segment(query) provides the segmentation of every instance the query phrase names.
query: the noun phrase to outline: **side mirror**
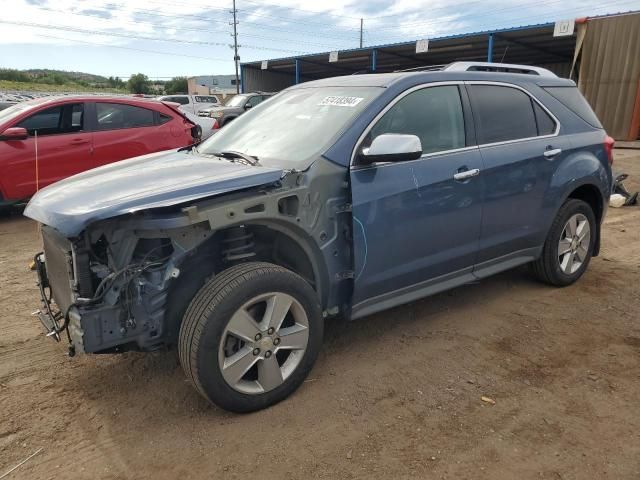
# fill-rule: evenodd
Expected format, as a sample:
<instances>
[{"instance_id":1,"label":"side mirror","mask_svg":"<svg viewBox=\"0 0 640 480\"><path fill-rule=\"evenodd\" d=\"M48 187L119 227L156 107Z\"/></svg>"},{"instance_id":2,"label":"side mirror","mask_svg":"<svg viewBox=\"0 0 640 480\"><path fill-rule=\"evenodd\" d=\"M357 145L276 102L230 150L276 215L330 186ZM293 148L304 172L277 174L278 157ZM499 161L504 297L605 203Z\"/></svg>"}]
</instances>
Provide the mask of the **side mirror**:
<instances>
[{"instance_id":1,"label":"side mirror","mask_svg":"<svg viewBox=\"0 0 640 480\"><path fill-rule=\"evenodd\" d=\"M376 137L368 148L364 148L360 156L362 163L367 164L378 162L396 162L419 159L422 155L422 148L420 139L416 135L400 134L383 134Z\"/></svg>"},{"instance_id":2,"label":"side mirror","mask_svg":"<svg viewBox=\"0 0 640 480\"><path fill-rule=\"evenodd\" d=\"M0 140L8 141L17 140L23 140L28 138L28 133L26 129L21 127L12 127L3 131L0 135Z\"/></svg>"},{"instance_id":3,"label":"side mirror","mask_svg":"<svg viewBox=\"0 0 640 480\"><path fill-rule=\"evenodd\" d=\"M253 105L248 103L244 106L245 110L251 109L253 106Z\"/></svg>"}]
</instances>

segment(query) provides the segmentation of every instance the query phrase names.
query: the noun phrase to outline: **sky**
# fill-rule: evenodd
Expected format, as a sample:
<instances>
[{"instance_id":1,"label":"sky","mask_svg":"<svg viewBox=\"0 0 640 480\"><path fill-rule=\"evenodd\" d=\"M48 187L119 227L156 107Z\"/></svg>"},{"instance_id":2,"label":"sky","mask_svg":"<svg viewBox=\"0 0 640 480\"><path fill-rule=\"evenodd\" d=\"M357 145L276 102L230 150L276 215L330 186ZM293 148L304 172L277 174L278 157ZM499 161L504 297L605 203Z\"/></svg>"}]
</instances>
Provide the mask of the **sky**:
<instances>
[{"instance_id":1,"label":"sky","mask_svg":"<svg viewBox=\"0 0 640 480\"><path fill-rule=\"evenodd\" d=\"M0 68L45 68L84 72L124 78L139 72L155 79L167 79L172 77L234 73L231 0L0 0ZM588 0L463 0L456 2L440 0L272 0L236 0L239 53L242 62L293 56L298 54L357 48L360 40L360 23L363 18L363 42L368 46L560 20L640 9L640 0L614 0L607 2Z\"/></svg>"}]
</instances>

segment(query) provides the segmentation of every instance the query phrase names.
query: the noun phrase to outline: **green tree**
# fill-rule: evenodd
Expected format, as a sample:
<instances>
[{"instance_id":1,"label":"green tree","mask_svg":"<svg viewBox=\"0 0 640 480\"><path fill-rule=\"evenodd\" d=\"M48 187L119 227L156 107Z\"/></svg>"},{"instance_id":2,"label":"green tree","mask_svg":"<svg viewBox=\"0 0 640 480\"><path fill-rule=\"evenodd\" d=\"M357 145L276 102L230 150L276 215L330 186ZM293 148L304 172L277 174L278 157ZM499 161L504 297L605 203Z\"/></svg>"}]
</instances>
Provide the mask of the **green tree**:
<instances>
[{"instance_id":1,"label":"green tree","mask_svg":"<svg viewBox=\"0 0 640 480\"><path fill-rule=\"evenodd\" d=\"M117 77L110 76L107 80L107 84L112 88L122 89L125 88L125 83L121 78Z\"/></svg>"},{"instance_id":2,"label":"green tree","mask_svg":"<svg viewBox=\"0 0 640 480\"><path fill-rule=\"evenodd\" d=\"M6 80L20 82L28 82L32 80L28 75L23 72L13 69L0 69L0 80Z\"/></svg>"},{"instance_id":3,"label":"green tree","mask_svg":"<svg viewBox=\"0 0 640 480\"><path fill-rule=\"evenodd\" d=\"M175 77L170 80L166 82L164 89L165 89L166 94L184 94L188 93L188 83L186 77Z\"/></svg>"},{"instance_id":4,"label":"green tree","mask_svg":"<svg viewBox=\"0 0 640 480\"><path fill-rule=\"evenodd\" d=\"M148 94L151 90L151 82L147 76L141 73L137 73L139 74L132 75L127 82L127 87L131 93L140 94Z\"/></svg>"}]
</instances>

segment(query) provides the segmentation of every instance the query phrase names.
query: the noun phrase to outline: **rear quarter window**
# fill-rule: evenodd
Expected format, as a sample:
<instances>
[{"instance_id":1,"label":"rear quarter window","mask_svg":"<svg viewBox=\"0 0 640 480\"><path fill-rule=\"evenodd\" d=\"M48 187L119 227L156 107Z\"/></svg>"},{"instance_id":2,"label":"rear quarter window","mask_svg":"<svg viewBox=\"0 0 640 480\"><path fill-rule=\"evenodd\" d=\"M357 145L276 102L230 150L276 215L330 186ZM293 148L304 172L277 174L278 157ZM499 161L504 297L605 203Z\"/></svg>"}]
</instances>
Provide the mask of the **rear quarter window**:
<instances>
[{"instance_id":1,"label":"rear quarter window","mask_svg":"<svg viewBox=\"0 0 640 480\"><path fill-rule=\"evenodd\" d=\"M99 102L96 103L97 125L97 130L110 130L126 128L132 128L154 126L154 111L144 108L126 104Z\"/></svg>"},{"instance_id":2,"label":"rear quarter window","mask_svg":"<svg viewBox=\"0 0 640 480\"><path fill-rule=\"evenodd\" d=\"M546 92L547 92L559 101L566 107L592 126L601 129L603 127L596 115L586 100L579 91L577 87L543 87Z\"/></svg>"}]
</instances>

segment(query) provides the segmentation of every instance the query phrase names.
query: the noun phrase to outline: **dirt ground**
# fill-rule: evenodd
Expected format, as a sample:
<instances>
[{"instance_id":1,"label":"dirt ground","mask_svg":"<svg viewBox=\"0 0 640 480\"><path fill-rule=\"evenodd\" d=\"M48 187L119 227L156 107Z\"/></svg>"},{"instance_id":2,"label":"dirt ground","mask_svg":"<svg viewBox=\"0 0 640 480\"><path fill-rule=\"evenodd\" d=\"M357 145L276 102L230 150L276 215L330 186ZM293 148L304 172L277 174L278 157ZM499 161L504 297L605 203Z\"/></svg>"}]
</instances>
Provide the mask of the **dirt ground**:
<instances>
[{"instance_id":1,"label":"dirt ground","mask_svg":"<svg viewBox=\"0 0 640 480\"><path fill-rule=\"evenodd\" d=\"M208 405L188 383L173 352L67 358L65 345L43 337L38 321L29 314L39 306L33 275L26 266L40 246L35 224L16 215L0 219L0 476L40 448L41 452L5 478L12 479L80 478L85 479L351 478L506 479L640 479L640 207L610 209L604 226L602 252L576 286L556 290L535 282L523 268L355 322L330 321L320 359L302 388L286 401L268 410L246 415L234 415ZM640 190L640 151L617 150L615 167L630 173L629 189ZM495 405L480 400L483 395L495 400Z\"/></svg>"}]
</instances>

